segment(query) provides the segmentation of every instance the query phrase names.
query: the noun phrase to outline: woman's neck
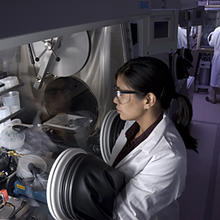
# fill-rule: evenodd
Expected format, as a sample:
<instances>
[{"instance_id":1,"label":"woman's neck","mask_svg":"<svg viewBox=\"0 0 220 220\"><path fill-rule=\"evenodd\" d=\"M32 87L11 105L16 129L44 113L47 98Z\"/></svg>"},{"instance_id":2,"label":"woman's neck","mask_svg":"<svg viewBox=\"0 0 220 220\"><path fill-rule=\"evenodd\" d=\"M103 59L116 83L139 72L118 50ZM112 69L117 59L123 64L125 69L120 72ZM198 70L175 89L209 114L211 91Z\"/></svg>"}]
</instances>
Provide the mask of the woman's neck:
<instances>
[{"instance_id":1,"label":"woman's neck","mask_svg":"<svg viewBox=\"0 0 220 220\"><path fill-rule=\"evenodd\" d=\"M135 121L139 124L140 128L139 132L138 132L137 136L139 136L148 128L156 121L163 112L161 109L152 109L154 110L149 109L151 110L147 110L143 116L137 120Z\"/></svg>"}]
</instances>

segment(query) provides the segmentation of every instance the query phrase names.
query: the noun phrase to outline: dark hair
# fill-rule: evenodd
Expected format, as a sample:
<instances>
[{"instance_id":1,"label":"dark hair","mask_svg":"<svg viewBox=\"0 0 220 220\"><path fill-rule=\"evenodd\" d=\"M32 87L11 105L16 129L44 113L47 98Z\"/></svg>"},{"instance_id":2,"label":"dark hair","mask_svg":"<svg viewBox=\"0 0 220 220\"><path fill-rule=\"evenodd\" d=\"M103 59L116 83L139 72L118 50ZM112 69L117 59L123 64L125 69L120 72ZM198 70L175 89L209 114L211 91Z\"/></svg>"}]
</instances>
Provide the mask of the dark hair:
<instances>
[{"instance_id":1,"label":"dark hair","mask_svg":"<svg viewBox=\"0 0 220 220\"><path fill-rule=\"evenodd\" d=\"M182 137L185 144L186 148L191 149L197 152L197 142L190 134L189 128L192 117L192 106L189 100L186 96L182 95L176 93L175 86L172 75L168 67L165 63L158 59L153 57L140 57L128 61L118 70L116 74L116 78L122 74L125 76L126 83L137 92L139 97L144 97L147 93L152 92L156 97L161 106L161 109L168 110L170 106L173 99L176 99L177 107L171 117L177 129Z\"/></svg>"}]
</instances>

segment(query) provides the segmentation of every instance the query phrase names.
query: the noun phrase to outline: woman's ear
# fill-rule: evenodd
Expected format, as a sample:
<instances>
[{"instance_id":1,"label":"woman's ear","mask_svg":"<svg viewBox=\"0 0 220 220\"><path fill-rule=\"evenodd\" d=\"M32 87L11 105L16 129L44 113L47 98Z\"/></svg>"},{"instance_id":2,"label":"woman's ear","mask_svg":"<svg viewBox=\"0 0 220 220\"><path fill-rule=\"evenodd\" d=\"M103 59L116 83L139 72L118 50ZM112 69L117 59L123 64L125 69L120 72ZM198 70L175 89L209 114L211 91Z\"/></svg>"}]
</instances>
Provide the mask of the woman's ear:
<instances>
[{"instance_id":1,"label":"woman's ear","mask_svg":"<svg viewBox=\"0 0 220 220\"><path fill-rule=\"evenodd\" d=\"M156 96L152 93L148 93L145 97L144 102L145 102L144 107L146 109L148 109L155 105L155 104L157 100Z\"/></svg>"}]
</instances>

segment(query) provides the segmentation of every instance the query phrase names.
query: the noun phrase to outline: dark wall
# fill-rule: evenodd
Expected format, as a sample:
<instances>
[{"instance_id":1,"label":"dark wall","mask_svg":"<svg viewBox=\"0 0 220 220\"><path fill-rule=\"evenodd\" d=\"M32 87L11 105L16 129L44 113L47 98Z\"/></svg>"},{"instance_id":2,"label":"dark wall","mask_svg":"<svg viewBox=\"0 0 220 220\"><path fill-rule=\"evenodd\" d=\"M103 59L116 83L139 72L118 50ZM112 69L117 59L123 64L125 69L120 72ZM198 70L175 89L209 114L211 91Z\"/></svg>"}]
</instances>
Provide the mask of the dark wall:
<instances>
[{"instance_id":1,"label":"dark wall","mask_svg":"<svg viewBox=\"0 0 220 220\"><path fill-rule=\"evenodd\" d=\"M59 28L82 24L99 21L111 20L112 19L121 19L146 13L148 8L140 4L141 1L123 0L118 1L116 0L107 1L95 0L79 0L81 1L71 0L62 1L54 0L40 0L36 1L30 0L24 0L20 1L12 0L1 1L0 14L0 39L15 36L42 31Z\"/></svg>"}]
</instances>

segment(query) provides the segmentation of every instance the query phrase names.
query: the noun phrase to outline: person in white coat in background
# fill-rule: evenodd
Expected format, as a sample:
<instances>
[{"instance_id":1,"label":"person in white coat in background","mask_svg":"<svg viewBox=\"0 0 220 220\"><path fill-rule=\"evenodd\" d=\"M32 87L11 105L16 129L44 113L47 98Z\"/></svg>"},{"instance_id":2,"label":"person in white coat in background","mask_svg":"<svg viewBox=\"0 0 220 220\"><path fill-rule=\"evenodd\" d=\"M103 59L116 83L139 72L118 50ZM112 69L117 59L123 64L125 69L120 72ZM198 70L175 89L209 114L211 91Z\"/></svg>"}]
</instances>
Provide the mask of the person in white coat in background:
<instances>
[{"instance_id":1,"label":"person in white coat in background","mask_svg":"<svg viewBox=\"0 0 220 220\"><path fill-rule=\"evenodd\" d=\"M184 96L176 93L172 76L166 64L156 58L150 57L140 57L129 61L122 66L118 71L116 75L116 94L114 101L117 110L122 120L126 120L125 127L121 132L113 148L109 164L125 174L126 184L116 198L114 204L113 219L122 220L178 220L178 207L177 200L181 195L184 189L186 174L186 148L197 151L196 141L190 134L189 127L192 116L192 107L189 100ZM173 98L177 103L177 109L170 120L167 111Z\"/></svg>"},{"instance_id":2,"label":"person in white coat in background","mask_svg":"<svg viewBox=\"0 0 220 220\"><path fill-rule=\"evenodd\" d=\"M187 48L187 29L184 28L179 26L178 24L178 29L177 44L177 49L186 48Z\"/></svg>"},{"instance_id":3,"label":"person in white coat in background","mask_svg":"<svg viewBox=\"0 0 220 220\"><path fill-rule=\"evenodd\" d=\"M206 101L207 101L214 104L217 102L216 95L218 88L220 88L220 27L217 27L214 31L209 34L207 39L210 46L214 47L214 54L212 60L211 76L210 81L209 96L205 97Z\"/></svg>"}]
</instances>

